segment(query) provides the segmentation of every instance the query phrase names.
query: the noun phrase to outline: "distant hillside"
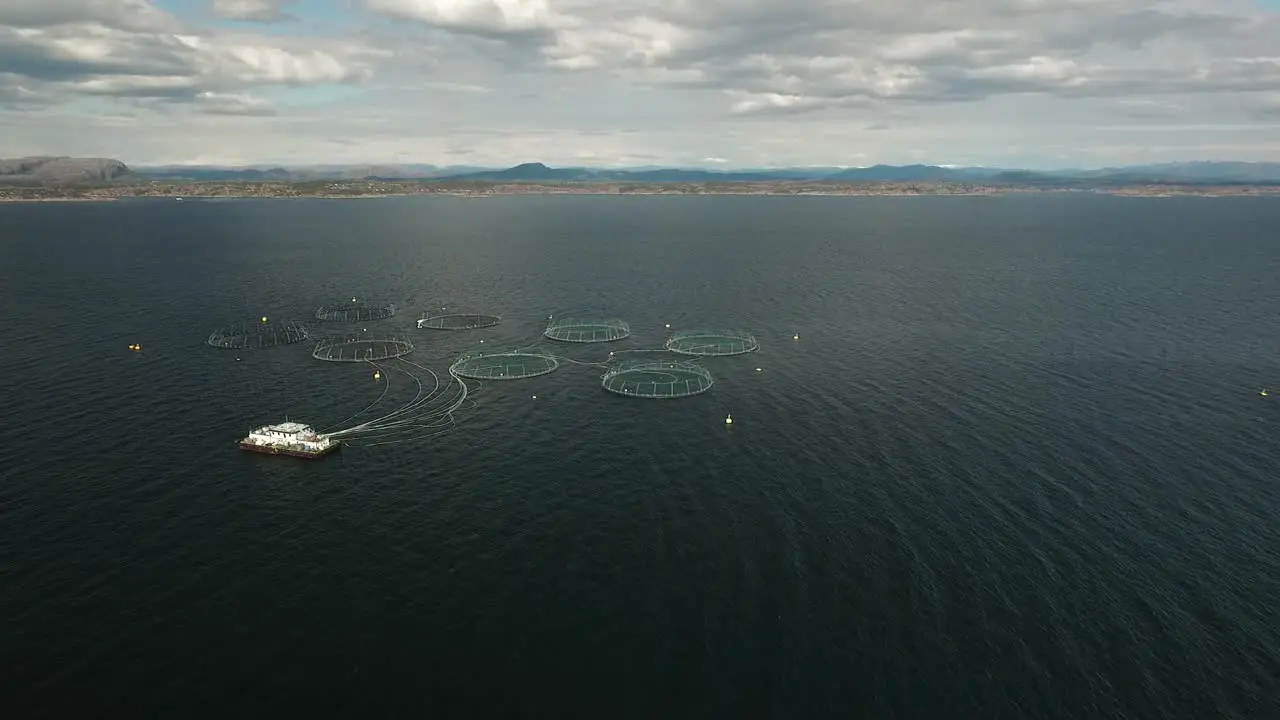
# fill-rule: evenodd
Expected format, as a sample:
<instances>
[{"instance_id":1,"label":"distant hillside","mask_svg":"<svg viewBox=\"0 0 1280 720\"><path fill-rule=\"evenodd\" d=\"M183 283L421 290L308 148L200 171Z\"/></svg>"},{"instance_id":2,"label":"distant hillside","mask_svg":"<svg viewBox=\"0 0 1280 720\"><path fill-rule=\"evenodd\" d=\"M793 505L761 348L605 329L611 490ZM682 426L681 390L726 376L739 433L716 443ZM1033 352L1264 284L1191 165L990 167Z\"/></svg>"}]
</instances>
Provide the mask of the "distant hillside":
<instances>
[{"instance_id":1,"label":"distant hillside","mask_svg":"<svg viewBox=\"0 0 1280 720\"><path fill-rule=\"evenodd\" d=\"M163 168L139 168L138 173L147 178L157 180L226 181L289 181L301 179L290 171L282 168L231 168L201 167L165 167Z\"/></svg>"},{"instance_id":2,"label":"distant hillside","mask_svg":"<svg viewBox=\"0 0 1280 720\"><path fill-rule=\"evenodd\" d=\"M111 181L268 182L349 181L363 180L510 183L602 183L607 182L684 183L783 182L789 181L861 183L971 183L1086 187L1145 184L1222 185L1280 185L1280 163L1218 162L1192 162L1104 168L1039 171L1012 168L964 167L917 164L900 166L880 164L868 167L816 167L724 170L660 167L601 169L578 167L553 168L536 161L501 169L421 164L333 164L329 165L220 167L216 166L167 166L130 168L118 160L57 157L31 157L0 161L0 184L68 184Z\"/></svg>"},{"instance_id":3,"label":"distant hillside","mask_svg":"<svg viewBox=\"0 0 1280 720\"><path fill-rule=\"evenodd\" d=\"M870 167L845 169L826 176L826 180L852 182L955 182L983 180L1000 173L1000 170L991 168L958 168L916 164L905 166L875 165Z\"/></svg>"},{"instance_id":4,"label":"distant hillside","mask_svg":"<svg viewBox=\"0 0 1280 720\"><path fill-rule=\"evenodd\" d=\"M449 181L518 182L605 182L620 181L657 183L726 182L773 181L792 178L780 174L761 172L722 172L692 169L602 170L583 168L552 168L538 162L522 164L502 170L494 170L442 176L437 179Z\"/></svg>"},{"instance_id":5,"label":"distant hillside","mask_svg":"<svg viewBox=\"0 0 1280 720\"><path fill-rule=\"evenodd\" d=\"M384 180L427 179L447 174L457 174L480 171L484 169L470 166L454 166L443 168L427 164L381 164L377 165L321 165L290 167L268 166L233 167L203 166L158 166L137 168L135 172L152 179L163 180L218 181L276 181L283 182L296 181L380 179Z\"/></svg>"},{"instance_id":6,"label":"distant hillside","mask_svg":"<svg viewBox=\"0 0 1280 720\"><path fill-rule=\"evenodd\" d=\"M894 166L880 165L864 168L851 168L827 175L826 180L853 182L979 182L1003 184L1071 184L1075 185L1156 184L1280 184L1280 163L1210 162L1190 162L1106 168L1086 170L1081 169L1042 171L980 167L948 167L925 165Z\"/></svg>"},{"instance_id":7,"label":"distant hillside","mask_svg":"<svg viewBox=\"0 0 1280 720\"><path fill-rule=\"evenodd\" d=\"M1074 177L1084 180L1100 180L1109 182L1202 183L1252 183L1271 184L1280 183L1280 163L1252 162L1184 162L1108 168L1075 172Z\"/></svg>"},{"instance_id":8,"label":"distant hillside","mask_svg":"<svg viewBox=\"0 0 1280 720\"><path fill-rule=\"evenodd\" d=\"M599 170L584 168L552 168L537 162L521 164L507 169L443 176L437 179L444 181L527 182L646 182L650 183L812 181L867 182L970 182L988 179L1004 171L991 168L957 168L926 165L893 166L879 165L863 168L792 168L727 171L692 169L631 169Z\"/></svg>"},{"instance_id":9,"label":"distant hillside","mask_svg":"<svg viewBox=\"0 0 1280 720\"><path fill-rule=\"evenodd\" d=\"M66 184L104 182L131 176L132 172L128 166L118 160L97 158L43 157L27 157L12 159L0 159L0 183L13 184Z\"/></svg>"},{"instance_id":10,"label":"distant hillside","mask_svg":"<svg viewBox=\"0 0 1280 720\"><path fill-rule=\"evenodd\" d=\"M1151 184L1160 185L1275 185L1280 184L1280 163L1210 162L1188 162L1078 170L1044 171L1012 170L1000 171L991 177L991 181L1012 184L1078 185L1082 186Z\"/></svg>"}]
</instances>

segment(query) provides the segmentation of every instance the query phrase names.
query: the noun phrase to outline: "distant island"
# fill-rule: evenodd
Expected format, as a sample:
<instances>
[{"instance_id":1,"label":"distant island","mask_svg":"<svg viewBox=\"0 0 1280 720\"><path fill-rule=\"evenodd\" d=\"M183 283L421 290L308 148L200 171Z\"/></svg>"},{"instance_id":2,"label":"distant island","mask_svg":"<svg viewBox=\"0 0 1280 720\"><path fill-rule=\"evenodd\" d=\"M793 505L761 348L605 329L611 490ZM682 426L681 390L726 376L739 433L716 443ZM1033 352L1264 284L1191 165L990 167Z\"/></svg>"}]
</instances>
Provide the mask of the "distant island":
<instances>
[{"instance_id":1,"label":"distant island","mask_svg":"<svg viewBox=\"0 0 1280 720\"><path fill-rule=\"evenodd\" d=\"M235 168L166 166L131 168L116 159L51 157L0 160L0 201L67 201L154 197L193 198L295 197L346 198L422 195L487 196L517 194L824 195L850 196L997 195L1015 192L1091 192L1145 196L1192 195L1210 196L1280 194L1280 163L1199 162L1085 170L1038 171L975 167L950 167L930 165L769 169L726 171L672 168L595 169L589 168L553 168L540 163L526 163L503 169L414 165Z\"/></svg>"}]
</instances>

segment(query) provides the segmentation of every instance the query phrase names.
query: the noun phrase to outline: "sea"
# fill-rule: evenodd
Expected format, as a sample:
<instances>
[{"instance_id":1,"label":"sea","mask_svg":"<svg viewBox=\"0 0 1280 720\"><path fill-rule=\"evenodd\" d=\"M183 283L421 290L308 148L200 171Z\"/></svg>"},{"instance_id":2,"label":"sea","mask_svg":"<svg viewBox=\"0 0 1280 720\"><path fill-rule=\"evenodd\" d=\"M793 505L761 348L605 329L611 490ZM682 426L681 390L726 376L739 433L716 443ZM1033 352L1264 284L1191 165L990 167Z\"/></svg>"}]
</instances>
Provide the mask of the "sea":
<instances>
[{"instance_id":1,"label":"sea","mask_svg":"<svg viewBox=\"0 0 1280 720\"><path fill-rule=\"evenodd\" d=\"M1077 193L965 197L548 196L114 201L0 205L0 392L6 421L0 467L0 707L6 718L247 716L709 718L1277 718L1280 707L1280 200L1261 198L1134 198ZM462 353L532 347L561 359L555 372L523 380L472 381L451 422L379 444L354 443L319 461L245 453L236 444L253 427L290 419L323 429L383 417L430 393L457 392L448 370ZM601 385L612 351L661 350L672 332L710 328L753 334L758 352L696 359L715 382L706 394L659 400L610 394ZM316 339L352 332L410 340L412 363L333 363L312 359ZM241 352L208 346L212 331L263 317L304 323L309 341ZM550 317L625 321L631 335L610 344L562 344L541 337ZM316 309L352 301L396 305L396 315L373 323L320 323ZM448 332L415 327L423 312L500 315L496 327Z\"/></svg>"}]
</instances>

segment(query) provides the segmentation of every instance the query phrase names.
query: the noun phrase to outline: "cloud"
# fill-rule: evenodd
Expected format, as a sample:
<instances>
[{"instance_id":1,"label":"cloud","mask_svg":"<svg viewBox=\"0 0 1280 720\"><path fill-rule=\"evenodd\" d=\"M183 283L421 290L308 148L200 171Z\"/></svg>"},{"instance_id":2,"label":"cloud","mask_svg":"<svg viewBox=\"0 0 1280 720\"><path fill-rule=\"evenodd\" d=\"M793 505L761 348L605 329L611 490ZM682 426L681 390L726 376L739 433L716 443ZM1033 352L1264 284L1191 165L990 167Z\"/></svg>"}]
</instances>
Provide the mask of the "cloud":
<instances>
[{"instance_id":1,"label":"cloud","mask_svg":"<svg viewBox=\"0 0 1280 720\"><path fill-rule=\"evenodd\" d=\"M296 0L211 0L211 8L215 16L225 19L266 23L273 23L296 20L295 16L285 12L283 6L295 4Z\"/></svg>"},{"instance_id":2,"label":"cloud","mask_svg":"<svg viewBox=\"0 0 1280 720\"><path fill-rule=\"evenodd\" d=\"M428 90L439 90L464 93L487 93L492 92L492 88L479 85L446 81L439 81L429 80L421 83L418 87Z\"/></svg>"},{"instance_id":3,"label":"cloud","mask_svg":"<svg viewBox=\"0 0 1280 720\"><path fill-rule=\"evenodd\" d=\"M274 115L275 111L267 101L247 94L227 94L212 92L202 92L196 96L197 105L203 113L214 115L244 116L259 117Z\"/></svg>"},{"instance_id":4,"label":"cloud","mask_svg":"<svg viewBox=\"0 0 1280 720\"><path fill-rule=\"evenodd\" d=\"M795 112L847 105L854 99L900 102L973 101L996 95L1035 93L1075 97L1124 95L1139 90L1150 93L1229 92L1280 87L1280 66L1266 55L1280 55L1280 26L1273 17L1247 11L1243 4L1172 0L1133 3L1125 0L927 0L702 0L626 0L606 4L576 0L365 0L369 8L457 33L536 33L542 62L561 69L586 70L656 67L686 76L681 84L721 89L739 97L730 107L731 113Z\"/></svg>"},{"instance_id":5,"label":"cloud","mask_svg":"<svg viewBox=\"0 0 1280 720\"><path fill-rule=\"evenodd\" d=\"M27 28L35 28L74 24L90 24L139 32L154 31L173 31L181 25L171 16L155 7L150 0L4 0L0 5L0 26Z\"/></svg>"},{"instance_id":6,"label":"cloud","mask_svg":"<svg viewBox=\"0 0 1280 720\"><path fill-rule=\"evenodd\" d=\"M94 141L145 160L183 161L217 137L232 158L276 163L300 159L376 162L445 160L482 164L611 162L642 157L680 165L824 165L917 162L1053 166L1097 156L1114 165L1133 159L1187 159L1226 148L1238 159L1280 158L1273 134L1280 87L1280 14L1261 11L1252 0L600 0L333 0L321 4L266 0L206 0L210 13L165 11L157 0L0 0L0 134L14 150L63 154ZM131 123L102 121L111 107L130 113Z\"/></svg>"},{"instance_id":7,"label":"cloud","mask_svg":"<svg viewBox=\"0 0 1280 720\"><path fill-rule=\"evenodd\" d=\"M1117 101L1116 105L1125 116L1135 118L1175 118L1185 111L1181 106L1170 101L1151 99L1122 99Z\"/></svg>"},{"instance_id":8,"label":"cloud","mask_svg":"<svg viewBox=\"0 0 1280 720\"><path fill-rule=\"evenodd\" d=\"M792 115L807 113L816 110L861 103L863 99L855 97L818 97L795 94L767 93L746 93L730 91L729 95L735 95L741 98L732 104L729 110L730 114L741 116Z\"/></svg>"},{"instance_id":9,"label":"cloud","mask_svg":"<svg viewBox=\"0 0 1280 720\"><path fill-rule=\"evenodd\" d=\"M1280 122L1280 92L1262 97L1255 107L1253 111L1254 116L1264 121L1272 123Z\"/></svg>"},{"instance_id":10,"label":"cloud","mask_svg":"<svg viewBox=\"0 0 1280 720\"><path fill-rule=\"evenodd\" d=\"M506 37L532 35L553 32L565 22L573 23L577 20L554 11L554 0L364 0L370 9L403 19L416 21L451 31L488 37Z\"/></svg>"},{"instance_id":11,"label":"cloud","mask_svg":"<svg viewBox=\"0 0 1280 720\"><path fill-rule=\"evenodd\" d=\"M46 106L51 102L51 98L46 94L33 89L22 82L22 78L8 73L0 73L0 109L17 110Z\"/></svg>"},{"instance_id":12,"label":"cloud","mask_svg":"<svg viewBox=\"0 0 1280 720\"><path fill-rule=\"evenodd\" d=\"M371 78L373 61L387 53L347 41L322 41L305 38L269 38L251 35L192 31L143 0L122 0L111 13L104 2L78 0L80 15L70 12L77 0L67 0L55 13L36 3L5 8L0 17L10 25L0 25L0 66L6 70L9 84L65 93L123 97L200 97L202 93L221 93L267 85L289 86L354 83ZM131 12L140 13L131 20L126 19Z\"/></svg>"}]
</instances>

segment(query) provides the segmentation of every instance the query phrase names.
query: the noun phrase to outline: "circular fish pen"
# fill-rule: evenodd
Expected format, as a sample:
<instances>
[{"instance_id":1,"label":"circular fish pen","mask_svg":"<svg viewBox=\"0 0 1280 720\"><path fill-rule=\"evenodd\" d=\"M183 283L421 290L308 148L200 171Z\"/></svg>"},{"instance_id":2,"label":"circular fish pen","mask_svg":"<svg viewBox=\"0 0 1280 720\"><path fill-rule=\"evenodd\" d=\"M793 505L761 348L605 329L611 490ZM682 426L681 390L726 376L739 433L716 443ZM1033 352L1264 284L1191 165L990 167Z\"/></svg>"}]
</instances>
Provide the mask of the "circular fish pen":
<instances>
[{"instance_id":1,"label":"circular fish pen","mask_svg":"<svg viewBox=\"0 0 1280 720\"><path fill-rule=\"evenodd\" d=\"M425 316L417 321L417 328L422 329L447 330L466 330L492 327L497 325L502 321L499 316L483 314L444 314L435 316Z\"/></svg>"},{"instance_id":2,"label":"circular fish pen","mask_svg":"<svg viewBox=\"0 0 1280 720\"><path fill-rule=\"evenodd\" d=\"M214 348L243 350L248 349L262 349L298 343L309 338L309 332L305 326L293 321L277 323L269 322L265 317L256 322L248 322L217 329L208 336L206 343Z\"/></svg>"},{"instance_id":3,"label":"circular fish pen","mask_svg":"<svg viewBox=\"0 0 1280 720\"><path fill-rule=\"evenodd\" d=\"M332 362L376 362L401 357L414 351L414 345L407 339L392 336L376 337L360 335L346 337L324 338L317 343L312 353L314 359Z\"/></svg>"},{"instance_id":4,"label":"circular fish pen","mask_svg":"<svg viewBox=\"0 0 1280 720\"><path fill-rule=\"evenodd\" d=\"M487 351L474 351L463 354L450 366L450 373L459 377L480 380L518 380L548 374L560 367L557 359L551 354L534 350L500 350L495 352Z\"/></svg>"},{"instance_id":5,"label":"circular fish pen","mask_svg":"<svg viewBox=\"0 0 1280 720\"><path fill-rule=\"evenodd\" d=\"M691 356L726 356L744 354L758 350L759 346L754 336L749 333L730 330L711 329L675 332L667 341L665 345L666 349L675 353Z\"/></svg>"},{"instance_id":6,"label":"circular fish pen","mask_svg":"<svg viewBox=\"0 0 1280 720\"><path fill-rule=\"evenodd\" d=\"M394 304L360 303L353 297L352 302L319 307L315 313L315 318L320 321L331 322L369 322L387 319L395 315L397 309Z\"/></svg>"},{"instance_id":7,"label":"circular fish pen","mask_svg":"<svg viewBox=\"0 0 1280 720\"><path fill-rule=\"evenodd\" d=\"M630 397L661 399L688 397L706 392L713 386L712 376L708 370L690 361L668 360L625 361L602 375L602 387L609 392Z\"/></svg>"},{"instance_id":8,"label":"circular fish pen","mask_svg":"<svg viewBox=\"0 0 1280 720\"><path fill-rule=\"evenodd\" d=\"M550 321L544 332L544 337L561 342L589 343L609 342L624 339L631 334L629 326L625 321L618 319L593 319L565 318Z\"/></svg>"}]
</instances>

